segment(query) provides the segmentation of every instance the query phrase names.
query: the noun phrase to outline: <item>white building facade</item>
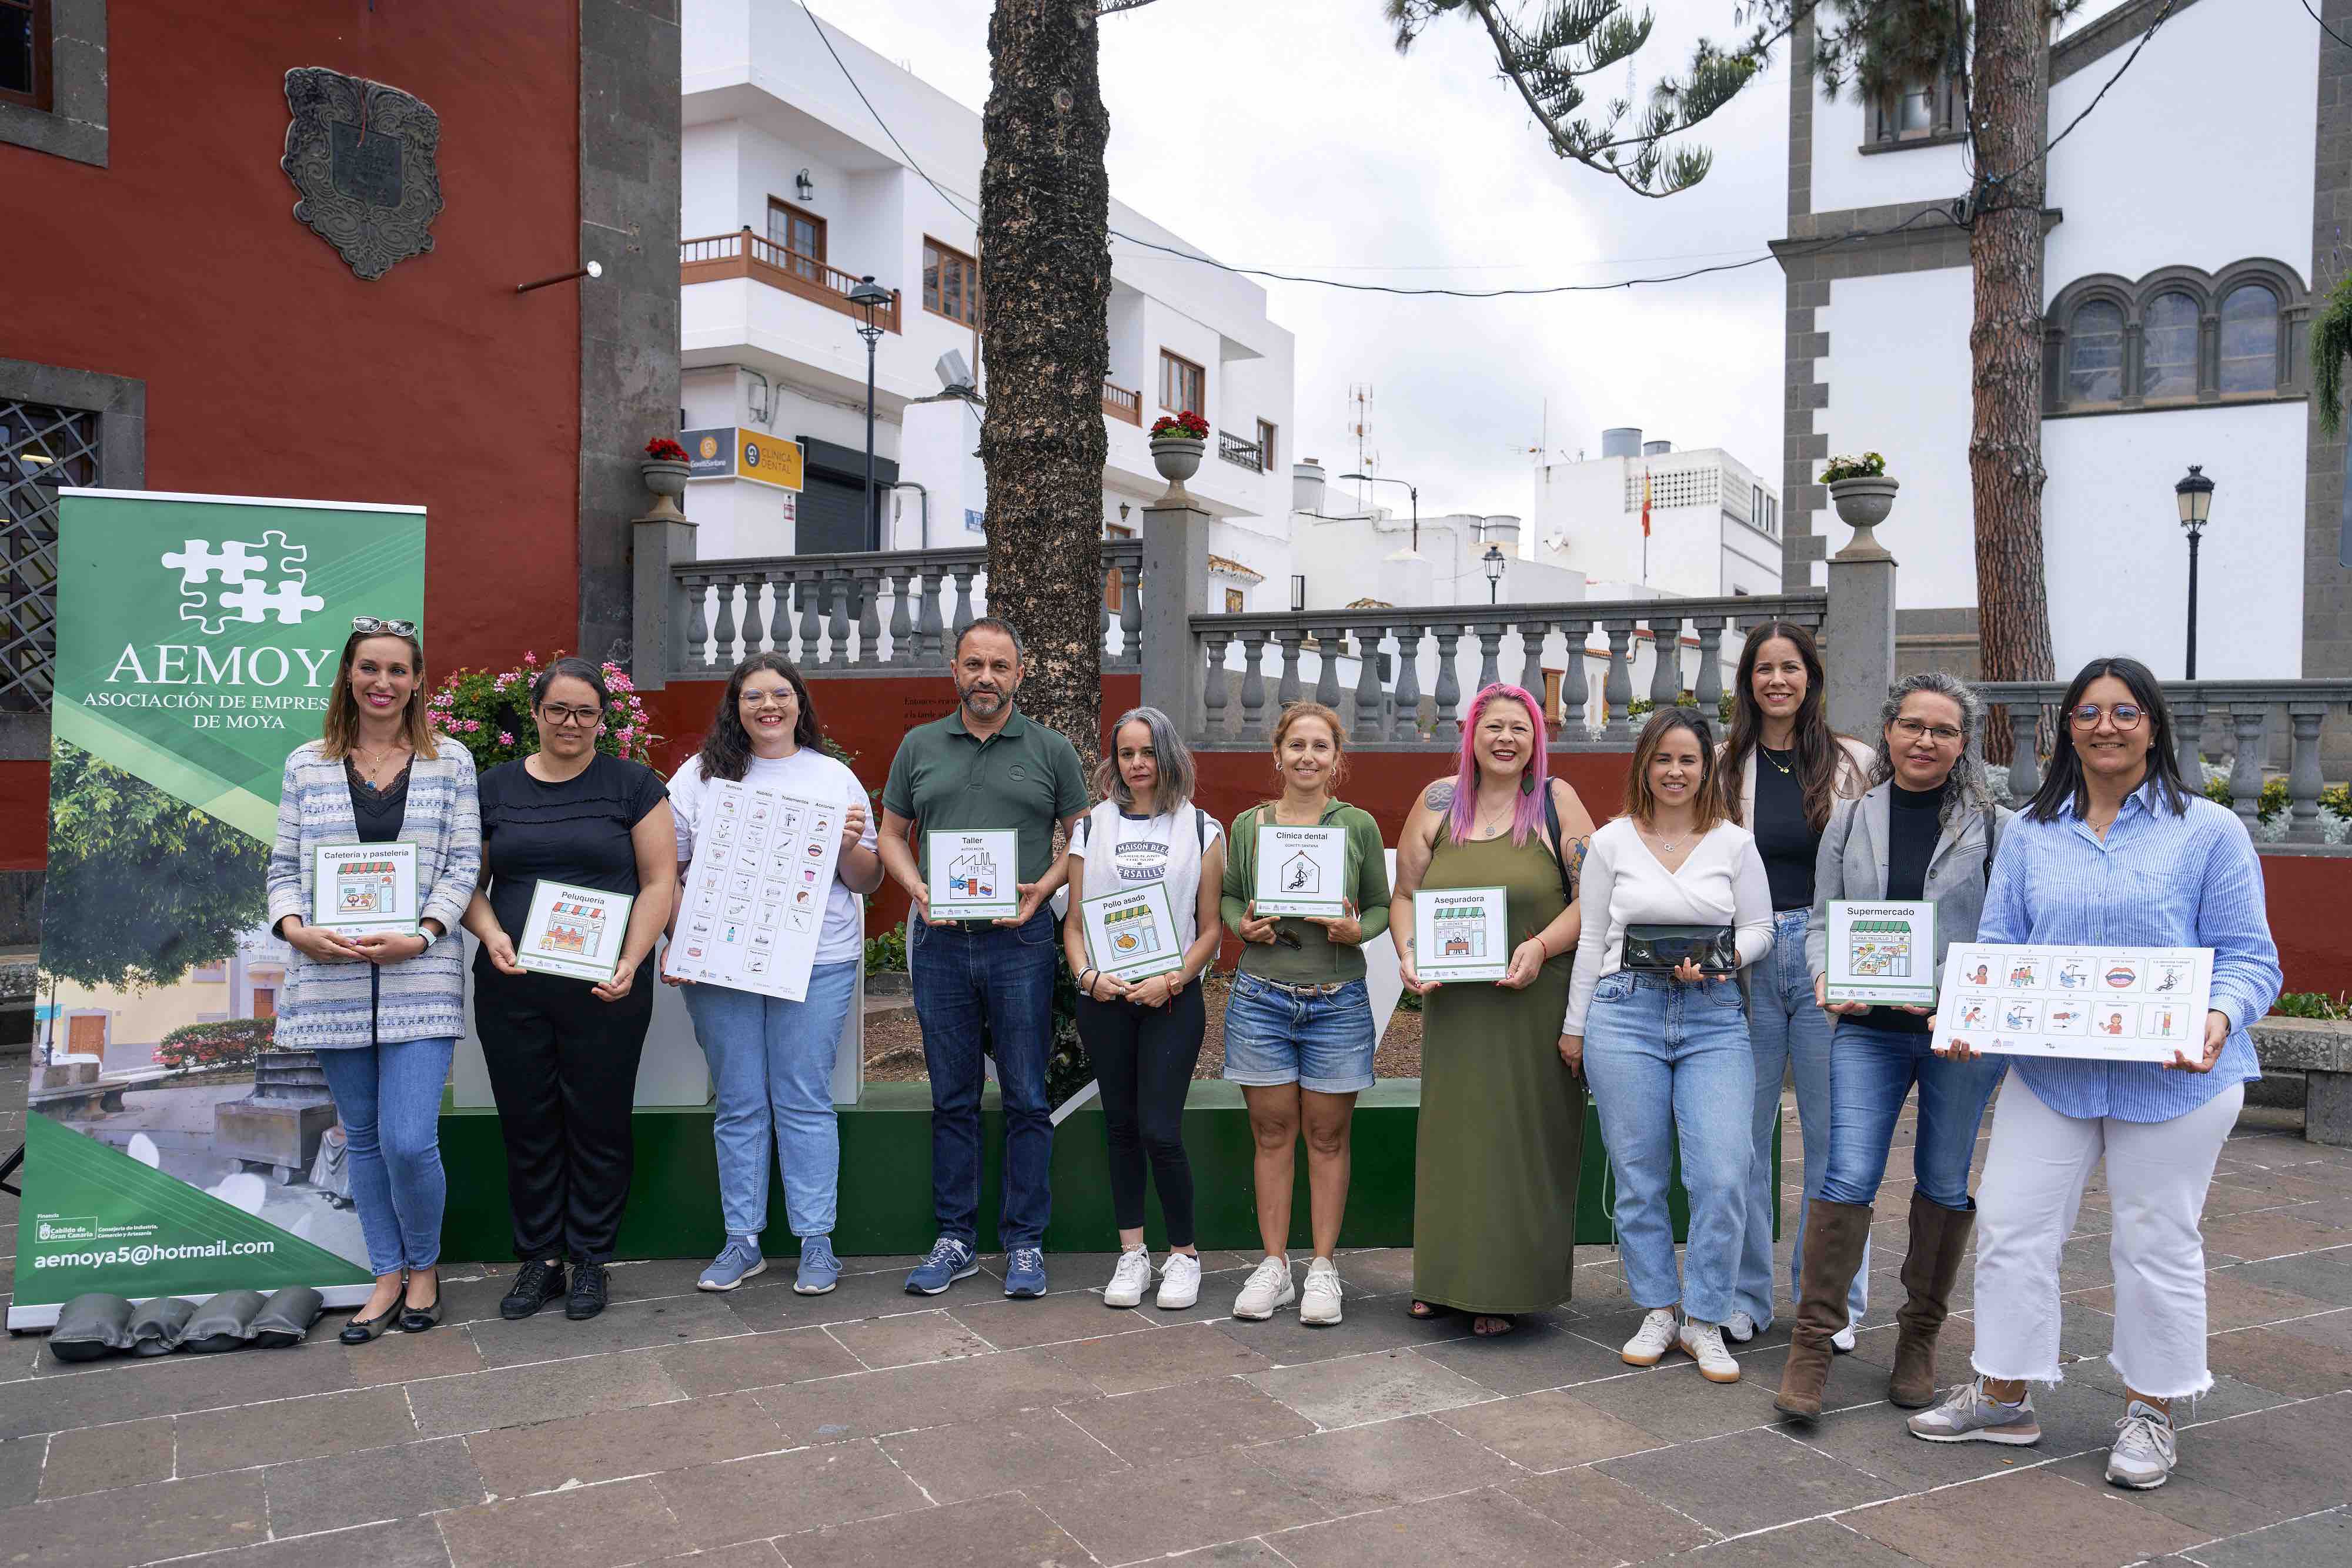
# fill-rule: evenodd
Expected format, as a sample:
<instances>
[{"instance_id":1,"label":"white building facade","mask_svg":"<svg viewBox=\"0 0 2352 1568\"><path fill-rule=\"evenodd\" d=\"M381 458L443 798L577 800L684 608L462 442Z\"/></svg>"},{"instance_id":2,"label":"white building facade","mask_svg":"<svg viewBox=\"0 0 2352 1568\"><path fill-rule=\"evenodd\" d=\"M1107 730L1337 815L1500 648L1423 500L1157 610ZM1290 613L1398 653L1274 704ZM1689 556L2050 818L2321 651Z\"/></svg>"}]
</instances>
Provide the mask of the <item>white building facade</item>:
<instances>
[{"instance_id":1,"label":"white building facade","mask_svg":"<svg viewBox=\"0 0 2352 1568\"><path fill-rule=\"evenodd\" d=\"M986 398L976 219L982 147L981 118L799 6L752 0L687 0L682 9L681 426L698 469L686 501L704 559L975 546L983 542L988 497L977 451L981 413L950 382ZM1216 519L1211 549L1239 570L1216 579L1211 608L1286 609L1293 338L1268 318L1264 289L1234 274L1114 237L1104 416L1110 445L1101 496L1106 533L1137 534L1142 507L1167 488L1153 470L1145 431L1160 413L1194 407L1217 431L1190 491ZM877 505L866 514L866 348L849 291L866 277L891 293L873 356ZM1110 226L1160 245L1185 243L1114 198Z\"/></svg>"},{"instance_id":2,"label":"white building facade","mask_svg":"<svg viewBox=\"0 0 2352 1568\"><path fill-rule=\"evenodd\" d=\"M1676 452L1667 440L1646 440L1638 427L1604 430L1600 458L1544 465L1534 480L1533 559L1581 572L1595 597L1611 598L1643 589L1686 598L1778 593L1783 590L1780 490L1721 447Z\"/></svg>"},{"instance_id":3,"label":"white building facade","mask_svg":"<svg viewBox=\"0 0 2352 1568\"><path fill-rule=\"evenodd\" d=\"M2352 199L2342 140L2352 120L2346 83L2352 59L2297 6L2173 0L2170 14L2108 96L2049 153L2043 246L2044 368L2042 524L2053 638L2061 677L2098 653L2130 653L2169 679L2183 673L2189 556L2172 487L2195 463L2218 485L2201 552L2199 675L2207 678L2352 674L2352 577L2337 562L2346 448L2320 437L2309 408L2306 337L2314 297L2336 282L2338 214ZM1906 666L1930 663L1973 674L1976 573L1970 476L1972 283L1966 231L1944 212L1970 187L1958 84L1926 80L1883 102L1826 99L1814 78L1809 22L1791 37L1790 236L1775 245L1788 278L1785 575L1791 588L1822 581L1822 557L1843 540L1817 477L1827 456L1878 450L1903 492L1879 539L1898 557ZM2074 122L2158 18L2165 0L2126 0L2053 47L2050 131ZM2330 26L2352 36L2352 0L2326 0Z\"/></svg>"}]
</instances>

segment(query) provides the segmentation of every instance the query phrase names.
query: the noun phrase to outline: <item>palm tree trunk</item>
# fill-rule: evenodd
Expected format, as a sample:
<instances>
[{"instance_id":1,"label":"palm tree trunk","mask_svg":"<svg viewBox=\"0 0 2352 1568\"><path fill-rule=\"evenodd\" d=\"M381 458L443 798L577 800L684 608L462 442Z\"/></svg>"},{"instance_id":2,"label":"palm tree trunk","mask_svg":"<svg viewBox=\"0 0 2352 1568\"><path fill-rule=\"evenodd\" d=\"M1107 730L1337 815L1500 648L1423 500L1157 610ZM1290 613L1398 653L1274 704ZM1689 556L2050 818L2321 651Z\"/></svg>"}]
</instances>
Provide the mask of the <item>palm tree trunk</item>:
<instances>
[{"instance_id":1,"label":"palm tree trunk","mask_svg":"<svg viewBox=\"0 0 2352 1568\"><path fill-rule=\"evenodd\" d=\"M984 286L988 395L980 448L987 475L988 603L1020 630L1028 650L1023 711L1066 734L1090 770L1097 756L1100 701L1101 493L1108 443L1100 397L1108 365L1108 114L1100 95L1097 24L1092 6L1066 0L997 0L990 28L992 89L984 110L980 235Z\"/></svg>"},{"instance_id":2,"label":"palm tree trunk","mask_svg":"<svg viewBox=\"0 0 2352 1568\"><path fill-rule=\"evenodd\" d=\"M2050 69L2046 0L1978 0L1971 78L1979 172L2011 176L1996 188L1979 185L1970 245L1975 312L1969 337L1973 371L1973 425L1969 454L1974 504L1976 562L1984 679L2000 681L2050 679L2054 672L2044 572L2041 497L2045 477L2040 449L2042 398L2042 226ZM1986 752L1998 761L2011 756L2006 715L1996 710L1987 727Z\"/></svg>"}]
</instances>

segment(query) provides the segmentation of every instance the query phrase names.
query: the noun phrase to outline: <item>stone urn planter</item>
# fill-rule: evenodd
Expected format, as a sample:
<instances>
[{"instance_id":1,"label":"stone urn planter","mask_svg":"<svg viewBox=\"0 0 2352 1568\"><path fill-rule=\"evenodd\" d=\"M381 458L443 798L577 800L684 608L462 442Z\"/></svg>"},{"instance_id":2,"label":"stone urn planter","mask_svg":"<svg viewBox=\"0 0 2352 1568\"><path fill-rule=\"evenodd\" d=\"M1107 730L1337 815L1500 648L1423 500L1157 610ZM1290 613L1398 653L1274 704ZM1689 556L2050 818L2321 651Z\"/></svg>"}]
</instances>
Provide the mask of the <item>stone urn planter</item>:
<instances>
[{"instance_id":1,"label":"stone urn planter","mask_svg":"<svg viewBox=\"0 0 2352 1568\"><path fill-rule=\"evenodd\" d=\"M1150 444L1157 473L1171 483L1171 494L1182 494L1184 482L1196 474L1204 455L1206 439L1171 434L1152 437Z\"/></svg>"},{"instance_id":2,"label":"stone urn planter","mask_svg":"<svg viewBox=\"0 0 2352 1568\"><path fill-rule=\"evenodd\" d=\"M1847 551L1868 553L1883 550L1872 530L1888 517L1899 489L1898 480L1878 475L1833 480L1827 486L1839 518L1854 529L1854 537Z\"/></svg>"},{"instance_id":3,"label":"stone urn planter","mask_svg":"<svg viewBox=\"0 0 2352 1568\"><path fill-rule=\"evenodd\" d=\"M656 499L648 518L662 520L685 520L677 504L685 495L689 465L686 461L645 459L638 464L642 482Z\"/></svg>"}]
</instances>

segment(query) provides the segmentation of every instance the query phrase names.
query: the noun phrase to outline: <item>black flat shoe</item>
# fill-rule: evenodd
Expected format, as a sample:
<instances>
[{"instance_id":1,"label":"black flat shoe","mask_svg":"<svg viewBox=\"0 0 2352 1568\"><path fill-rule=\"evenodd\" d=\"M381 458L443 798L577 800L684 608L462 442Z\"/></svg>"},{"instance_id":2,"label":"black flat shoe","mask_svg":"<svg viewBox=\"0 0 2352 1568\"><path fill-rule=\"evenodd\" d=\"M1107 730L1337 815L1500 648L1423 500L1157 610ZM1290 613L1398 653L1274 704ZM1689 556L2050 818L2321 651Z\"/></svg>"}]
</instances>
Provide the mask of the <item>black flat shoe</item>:
<instances>
[{"instance_id":1,"label":"black flat shoe","mask_svg":"<svg viewBox=\"0 0 2352 1568\"><path fill-rule=\"evenodd\" d=\"M499 1301L500 1317L513 1322L532 1316L546 1305L563 1297L568 1288L562 1262L559 1260L534 1260L522 1263L509 1291Z\"/></svg>"},{"instance_id":2,"label":"black flat shoe","mask_svg":"<svg viewBox=\"0 0 2352 1568\"><path fill-rule=\"evenodd\" d=\"M420 1333L430 1330L441 1322L443 1313L443 1301L438 1291L436 1280L436 1299L426 1309L406 1308L400 1314L399 1326L404 1333Z\"/></svg>"},{"instance_id":3,"label":"black flat shoe","mask_svg":"<svg viewBox=\"0 0 2352 1568\"><path fill-rule=\"evenodd\" d=\"M565 1314L572 1321L584 1321L600 1314L607 1303L607 1269L603 1263L584 1261L575 1264Z\"/></svg>"},{"instance_id":4,"label":"black flat shoe","mask_svg":"<svg viewBox=\"0 0 2352 1568\"><path fill-rule=\"evenodd\" d=\"M348 1345L363 1345L380 1337L400 1322L403 1312L403 1301L396 1298L394 1303L373 1318L353 1317L344 1327L338 1336L341 1343Z\"/></svg>"}]
</instances>

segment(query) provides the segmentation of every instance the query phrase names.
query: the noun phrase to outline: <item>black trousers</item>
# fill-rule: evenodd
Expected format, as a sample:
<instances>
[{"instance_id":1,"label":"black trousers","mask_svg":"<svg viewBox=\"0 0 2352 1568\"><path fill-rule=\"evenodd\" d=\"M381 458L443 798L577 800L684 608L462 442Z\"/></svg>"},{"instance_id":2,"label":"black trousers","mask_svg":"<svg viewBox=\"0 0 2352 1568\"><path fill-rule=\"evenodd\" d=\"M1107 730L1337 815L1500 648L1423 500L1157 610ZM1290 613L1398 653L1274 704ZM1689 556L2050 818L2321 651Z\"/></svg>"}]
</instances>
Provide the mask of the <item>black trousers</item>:
<instances>
[{"instance_id":1,"label":"black trousers","mask_svg":"<svg viewBox=\"0 0 2352 1568\"><path fill-rule=\"evenodd\" d=\"M635 1082L653 1007L656 967L641 964L630 995L616 1003L601 1002L585 981L546 975L509 976L478 964L474 988L477 1023L501 1122L516 1255L525 1260L560 1258L601 1262L610 1260L633 1174L632 1115Z\"/></svg>"},{"instance_id":2,"label":"black trousers","mask_svg":"<svg viewBox=\"0 0 2352 1568\"><path fill-rule=\"evenodd\" d=\"M1145 1173L1147 1155L1172 1248L1195 1244L1192 1178L1181 1132L1185 1101L1204 1039L1205 1008L1202 986L1196 980L1162 1009L1150 1009L1122 1001L1104 1003L1079 997L1076 1022L1096 1070L1104 1110L1115 1222L1122 1228L1141 1228L1145 1218Z\"/></svg>"}]
</instances>

